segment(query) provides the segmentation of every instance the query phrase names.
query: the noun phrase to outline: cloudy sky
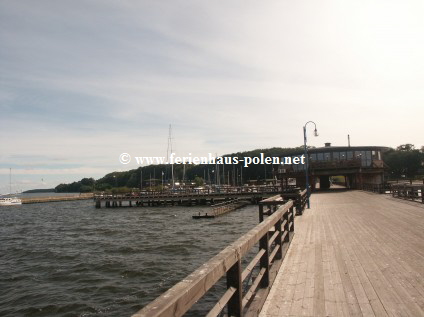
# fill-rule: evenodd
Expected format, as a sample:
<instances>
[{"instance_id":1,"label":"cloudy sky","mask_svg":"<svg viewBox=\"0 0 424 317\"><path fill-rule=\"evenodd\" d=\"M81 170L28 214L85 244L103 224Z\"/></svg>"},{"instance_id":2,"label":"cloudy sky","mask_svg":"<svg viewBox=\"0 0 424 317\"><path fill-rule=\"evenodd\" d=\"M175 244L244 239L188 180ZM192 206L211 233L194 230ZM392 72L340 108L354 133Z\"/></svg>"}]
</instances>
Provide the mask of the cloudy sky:
<instances>
[{"instance_id":1,"label":"cloudy sky","mask_svg":"<svg viewBox=\"0 0 424 317\"><path fill-rule=\"evenodd\" d=\"M348 1L118 1L96 0L86 1L0 0L0 193L8 191L9 166L13 169L14 189L48 188L85 177L99 178L108 172L136 168L136 164L121 165L117 158L124 151L134 156L164 156L167 150L168 128L172 123L173 147L180 156L191 154L202 156L210 152L219 154L278 146L286 148L303 144L302 127L308 120L316 121L320 137L312 137L313 128L309 127L309 144L319 146L326 142L344 146L350 133L352 145L375 145L394 146L410 142L419 147L423 145L424 89L424 2L420 0Z\"/></svg>"}]
</instances>

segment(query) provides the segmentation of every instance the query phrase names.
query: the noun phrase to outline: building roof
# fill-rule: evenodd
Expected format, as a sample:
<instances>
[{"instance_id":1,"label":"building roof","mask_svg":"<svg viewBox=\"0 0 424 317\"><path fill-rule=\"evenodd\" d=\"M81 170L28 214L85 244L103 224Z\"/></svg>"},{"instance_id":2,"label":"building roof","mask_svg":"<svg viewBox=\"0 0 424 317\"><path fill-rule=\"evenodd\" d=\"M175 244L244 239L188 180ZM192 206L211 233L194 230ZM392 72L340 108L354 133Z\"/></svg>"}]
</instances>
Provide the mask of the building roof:
<instances>
[{"instance_id":1,"label":"building roof","mask_svg":"<svg viewBox=\"0 0 424 317\"><path fill-rule=\"evenodd\" d=\"M390 149L389 147L381 146L324 146L326 147L312 148L308 148L308 153L317 153L330 152L351 151L380 151L385 152L389 150ZM292 155L302 154L305 152L302 150L296 152Z\"/></svg>"}]
</instances>

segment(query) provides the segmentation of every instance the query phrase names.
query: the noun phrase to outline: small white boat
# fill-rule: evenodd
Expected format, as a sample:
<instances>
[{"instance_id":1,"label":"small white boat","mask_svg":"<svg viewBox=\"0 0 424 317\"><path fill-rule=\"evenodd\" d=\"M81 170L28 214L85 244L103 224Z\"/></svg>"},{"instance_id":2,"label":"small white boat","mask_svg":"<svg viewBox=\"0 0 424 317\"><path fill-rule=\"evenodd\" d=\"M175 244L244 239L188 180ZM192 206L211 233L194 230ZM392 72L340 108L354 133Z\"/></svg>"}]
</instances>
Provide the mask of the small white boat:
<instances>
[{"instance_id":1,"label":"small white boat","mask_svg":"<svg viewBox=\"0 0 424 317\"><path fill-rule=\"evenodd\" d=\"M0 206L7 205L7 206L14 205L22 205L22 201L20 198L14 197L0 197ZM10 187L10 193L12 192L11 179L12 172L10 167L9 185Z\"/></svg>"},{"instance_id":2,"label":"small white boat","mask_svg":"<svg viewBox=\"0 0 424 317\"><path fill-rule=\"evenodd\" d=\"M22 204L22 200L20 198L12 197L2 197L4 198L0 198L0 206L7 205L20 205Z\"/></svg>"}]
</instances>

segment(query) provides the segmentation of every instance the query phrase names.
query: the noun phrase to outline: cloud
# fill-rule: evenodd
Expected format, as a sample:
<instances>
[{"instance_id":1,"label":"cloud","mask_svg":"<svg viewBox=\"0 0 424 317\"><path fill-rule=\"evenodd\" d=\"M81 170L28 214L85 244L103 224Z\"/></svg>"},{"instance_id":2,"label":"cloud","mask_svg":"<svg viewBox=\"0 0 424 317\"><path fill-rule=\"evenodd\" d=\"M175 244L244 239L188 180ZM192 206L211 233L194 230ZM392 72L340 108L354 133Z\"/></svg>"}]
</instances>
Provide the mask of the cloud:
<instances>
[{"instance_id":1,"label":"cloud","mask_svg":"<svg viewBox=\"0 0 424 317\"><path fill-rule=\"evenodd\" d=\"M322 137L309 139L312 145L321 145L325 140L344 145L348 132L358 145L374 144L394 146L409 141L421 147L422 141L410 126L420 126L424 111L422 106L424 99L424 45L421 39L424 34L423 7L420 1L398 1L322 2L228 2L218 5L211 1L176 1L169 3L154 1L80 1L74 2L38 1L37 6L25 1L4 1L0 3L0 112L0 142L7 145L5 152L0 153L0 168L11 166L24 169L30 167L44 171L57 169L75 176L84 171L90 172L118 168L117 156L124 152L155 156L165 154L167 145L168 125L173 125L175 147L182 152L200 156L210 152L226 153L275 146L297 146L303 143L301 127L308 119L317 122Z\"/></svg>"}]
</instances>

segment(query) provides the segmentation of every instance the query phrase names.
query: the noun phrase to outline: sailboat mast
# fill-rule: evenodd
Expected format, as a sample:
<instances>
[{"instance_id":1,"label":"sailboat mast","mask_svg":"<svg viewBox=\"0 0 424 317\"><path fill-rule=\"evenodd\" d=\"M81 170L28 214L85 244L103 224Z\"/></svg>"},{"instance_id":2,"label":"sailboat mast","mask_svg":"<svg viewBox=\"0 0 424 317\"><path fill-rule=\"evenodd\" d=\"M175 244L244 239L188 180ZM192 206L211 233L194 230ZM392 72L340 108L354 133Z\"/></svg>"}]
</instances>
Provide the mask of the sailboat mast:
<instances>
[{"instance_id":1,"label":"sailboat mast","mask_svg":"<svg viewBox=\"0 0 424 317\"><path fill-rule=\"evenodd\" d=\"M168 145L168 150L170 149L170 154L167 150L167 157L169 160L169 155L172 155L173 151L172 146L172 127L170 123L169 128ZM174 174L174 166L172 163L171 167L171 171L172 185L172 189L176 188L175 187Z\"/></svg>"},{"instance_id":2,"label":"sailboat mast","mask_svg":"<svg viewBox=\"0 0 424 317\"><path fill-rule=\"evenodd\" d=\"M9 186L10 188L9 193L12 194L11 183L11 169L10 167L9 181Z\"/></svg>"}]
</instances>

